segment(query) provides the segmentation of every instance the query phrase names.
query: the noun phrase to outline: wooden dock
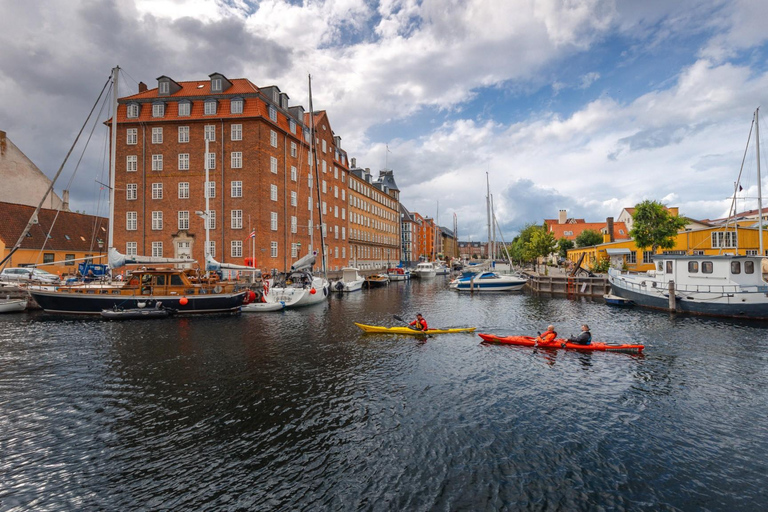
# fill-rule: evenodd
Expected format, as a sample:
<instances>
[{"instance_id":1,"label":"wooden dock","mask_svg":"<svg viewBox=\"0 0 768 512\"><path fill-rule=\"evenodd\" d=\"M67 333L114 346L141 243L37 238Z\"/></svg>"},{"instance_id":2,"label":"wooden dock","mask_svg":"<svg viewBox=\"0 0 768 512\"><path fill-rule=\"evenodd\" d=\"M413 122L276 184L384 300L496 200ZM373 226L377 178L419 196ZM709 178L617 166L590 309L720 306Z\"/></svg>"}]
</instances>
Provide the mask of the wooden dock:
<instances>
[{"instance_id":1,"label":"wooden dock","mask_svg":"<svg viewBox=\"0 0 768 512\"><path fill-rule=\"evenodd\" d=\"M532 273L527 273L529 280L526 286L532 291L538 293L546 293L555 295L574 296L602 297L606 294L610 293L611 289L607 277L591 277L577 276L571 277L563 274L551 275L543 275Z\"/></svg>"}]
</instances>

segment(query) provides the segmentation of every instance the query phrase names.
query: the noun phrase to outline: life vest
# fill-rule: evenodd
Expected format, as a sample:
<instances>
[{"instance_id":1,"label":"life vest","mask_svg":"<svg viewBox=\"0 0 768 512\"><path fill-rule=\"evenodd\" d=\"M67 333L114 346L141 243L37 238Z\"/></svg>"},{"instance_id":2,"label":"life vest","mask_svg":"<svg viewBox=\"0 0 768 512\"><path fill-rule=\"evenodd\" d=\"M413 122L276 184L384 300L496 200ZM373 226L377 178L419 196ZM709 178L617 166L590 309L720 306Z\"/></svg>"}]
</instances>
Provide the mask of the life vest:
<instances>
[{"instance_id":1,"label":"life vest","mask_svg":"<svg viewBox=\"0 0 768 512\"><path fill-rule=\"evenodd\" d=\"M552 343L555 339L557 337L557 333L554 331L548 331L542 334L541 334L540 338L542 343Z\"/></svg>"},{"instance_id":2,"label":"life vest","mask_svg":"<svg viewBox=\"0 0 768 512\"><path fill-rule=\"evenodd\" d=\"M425 331L429 329L428 328L426 320L422 318L421 320L415 320L408 325L412 325L411 326L419 325L421 326L421 330Z\"/></svg>"}]
</instances>

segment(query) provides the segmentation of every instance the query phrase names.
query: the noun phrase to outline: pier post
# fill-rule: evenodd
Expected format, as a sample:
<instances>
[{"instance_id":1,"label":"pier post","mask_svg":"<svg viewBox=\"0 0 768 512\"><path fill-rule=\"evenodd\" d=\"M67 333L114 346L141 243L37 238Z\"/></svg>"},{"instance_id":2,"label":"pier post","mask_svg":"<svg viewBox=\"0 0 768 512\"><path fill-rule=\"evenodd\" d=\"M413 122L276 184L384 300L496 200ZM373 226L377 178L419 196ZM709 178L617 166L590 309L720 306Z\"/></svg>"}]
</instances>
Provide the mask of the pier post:
<instances>
[{"instance_id":1,"label":"pier post","mask_svg":"<svg viewBox=\"0 0 768 512\"><path fill-rule=\"evenodd\" d=\"M474 291L474 275L472 275L470 279L470 293L472 294Z\"/></svg>"},{"instance_id":2,"label":"pier post","mask_svg":"<svg viewBox=\"0 0 768 512\"><path fill-rule=\"evenodd\" d=\"M675 285L673 280L670 280L668 284L669 302L669 311L675 311L676 309Z\"/></svg>"}]
</instances>

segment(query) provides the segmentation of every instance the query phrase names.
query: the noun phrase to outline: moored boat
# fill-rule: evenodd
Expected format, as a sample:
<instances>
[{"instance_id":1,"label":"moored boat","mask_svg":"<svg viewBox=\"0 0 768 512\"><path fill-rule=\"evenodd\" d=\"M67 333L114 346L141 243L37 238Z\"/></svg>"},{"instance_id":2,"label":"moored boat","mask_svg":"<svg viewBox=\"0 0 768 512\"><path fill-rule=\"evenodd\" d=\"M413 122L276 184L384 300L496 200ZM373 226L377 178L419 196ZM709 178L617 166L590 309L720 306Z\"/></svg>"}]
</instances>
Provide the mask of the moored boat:
<instances>
[{"instance_id":1,"label":"moored boat","mask_svg":"<svg viewBox=\"0 0 768 512\"><path fill-rule=\"evenodd\" d=\"M391 281L405 281L410 279L411 275L410 270L405 269L401 267L394 267L387 269L387 275Z\"/></svg>"},{"instance_id":2,"label":"moored boat","mask_svg":"<svg viewBox=\"0 0 768 512\"><path fill-rule=\"evenodd\" d=\"M305 256L295 262L292 266L290 272L266 280L267 287L265 293L267 302L284 302L288 308L308 306L325 301L330 293L330 286L327 280L312 274L311 269L316 260L316 252Z\"/></svg>"},{"instance_id":3,"label":"moored boat","mask_svg":"<svg viewBox=\"0 0 768 512\"><path fill-rule=\"evenodd\" d=\"M359 269L352 267L344 267L342 270L342 275L340 279L334 283L332 287L335 291L344 292L351 292L361 290L366 279L359 274Z\"/></svg>"},{"instance_id":4,"label":"moored boat","mask_svg":"<svg viewBox=\"0 0 768 512\"><path fill-rule=\"evenodd\" d=\"M0 299L0 313L8 313L24 311L27 306L27 299L13 299L7 298L5 299Z\"/></svg>"},{"instance_id":5,"label":"moored boat","mask_svg":"<svg viewBox=\"0 0 768 512\"><path fill-rule=\"evenodd\" d=\"M383 287L389 284L390 280L387 274L377 274L373 275L365 277L365 283L368 288L375 287Z\"/></svg>"},{"instance_id":6,"label":"moored boat","mask_svg":"<svg viewBox=\"0 0 768 512\"><path fill-rule=\"evenodd\" d=\"M109 320L153 319L167 318L175 313L175 310L166 308L158 301L151 307L146 307L147 303L139 303L139 307L126 309L119 307L115 307L111 309L105 309L101 311L102 318Z\"/></svg>"},{"instance_id":7,"label":"moored boat","mask_svg":"<svg viewBox=\"0 0 768 512\"><path fill-rule=\"evenodd\" d=\"M616 295L610 294L604 294L603 297L607 304L612 306L621 307L630 307L634 305L633 301Z\"/></svg>"},{"instance_id":8,"label":"moored boat","mask_svg":"<svg viewBox=\"0 0 768 512\"><path fill-rule=\"evenodd\" d=\"M435 329L430 329L423 331L404 326L389 327L368 325L359 323L354 324L366 333L397 334L415 335L453 333L470 333L475 331L476 327L457 328Z\"/></svg>"},{"instance_id":9,"label":"moored boat","mask_svg":"<svg viewBox=\"0 0 768 512\"><path fill-rule=\"evenodd\" d=\"M431 278L436 276L436 270L433 263L429 262L420 262L416 267L411 273L412 277L421 278Z\"/></svg>"},{"instance_id":10,"label":"moored boat","mask_svg":"<svg viewBox=\"0 0 768 512\"><path fill-rule=\"evenodd\" d=\"M527 282L527 278L508 275L502 275L495 272L486 271L475 274L471 273L453 280L448 287L458 291L513 291L521 290Z\"/></svg>"},{"instance_id":11,"label":"moored boat","mask_svg":"<svg viewBox=\"0 0 768 512\"><path fill-rule=\"evenodd\" d=\"M549 349L566 349L584 351L596 351L619 352L633 354L640 354L644 349L644 345L638 344L610 344L599 342L593 342L587 345L568 342L568 340L558 338L549 343L537 342L537 338L528 336L502 336L480 333L479 336L487 343L505 344L530 347L535 347Z\"/></svg>"}]
</instances>

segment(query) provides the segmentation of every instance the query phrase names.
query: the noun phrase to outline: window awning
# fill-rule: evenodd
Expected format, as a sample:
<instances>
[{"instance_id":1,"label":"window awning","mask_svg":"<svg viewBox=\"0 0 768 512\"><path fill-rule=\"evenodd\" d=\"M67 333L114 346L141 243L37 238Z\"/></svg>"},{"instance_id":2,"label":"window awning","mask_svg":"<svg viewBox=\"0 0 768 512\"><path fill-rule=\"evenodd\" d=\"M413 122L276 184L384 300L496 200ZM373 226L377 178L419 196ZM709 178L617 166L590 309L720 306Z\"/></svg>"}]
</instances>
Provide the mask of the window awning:
<instances>
[{"instance_id":1,"label":"window awning","mask_svg":"<svg viewBox=\"0 0 768 512\"><path fill-rule=\"evenodd\" d=\"M606 249L608 256L615 255L627 255L631 254L631 251L627 248L610 248Z\"/></svg>"}]
</instances>

